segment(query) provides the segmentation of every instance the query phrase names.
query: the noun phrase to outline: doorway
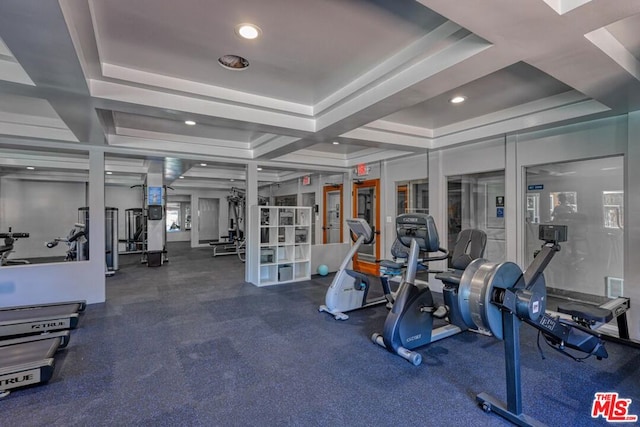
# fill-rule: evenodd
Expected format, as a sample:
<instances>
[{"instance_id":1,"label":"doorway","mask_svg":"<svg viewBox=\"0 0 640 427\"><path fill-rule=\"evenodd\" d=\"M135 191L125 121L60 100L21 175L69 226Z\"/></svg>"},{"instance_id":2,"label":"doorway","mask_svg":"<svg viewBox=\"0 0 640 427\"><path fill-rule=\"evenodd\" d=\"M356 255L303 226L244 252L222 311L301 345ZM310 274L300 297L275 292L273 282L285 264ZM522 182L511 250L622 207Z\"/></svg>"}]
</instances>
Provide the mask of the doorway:
<instances>
[{"instance_id":1,"label":"doorway","mask_svg":"<svg viewBox=\"0 0 640 427\"><path fill-rule=\"evenodd\" d=\"M505 176L504 171L491 172L463 175L449 176L447 181L448 221L448 228L447 233L448 239L447 246L451 251L454 247L457 237L461 230L469 228L479 229L487 233L487 242L484 257L493 262L500 262L506 259L505 208Z\"/></svg>"},{"instance_id":2,"label":"doorway","mask_svg":"<svg viewBox=\"0 0 640 427\"><path fill-rule=\"evenodd\" d=\"M357 271L373 275L379 275L379 266L376 262L380 257L380 246L378 240L380 233L380 209L379 205L380 195L380 179L373 179L354 183L353 190L353 210L355 217L365 219L375 232L375 237L372 243L368 244L362 244L353 259L353 268Z\"/></svg>"},{"instance_id":3,"label":"doorway","mask_svg":"<svg viewBox=\"0 0 640 427\"><path fill-rule=\"evenodd\" d=\"M307 193L302 193L302 206L311 207L311 243L312 245L316 244L316 229L315 231L316 223L316 214L314 208L316 203L315 200L315 196L316 196L315 192L311 192Z\"/></svg>"},{"instance_id":4,"label":"doorway","mask_svg":"<svg viewBox=\"0 0 640 427\"><path fill-rule=\"evenodd\" d=\"M408 189L406 184L402 185L397 185L397 200L396 217L407 212L408 204Z\"/></svg>"},{"instance_id":5,"label":"doorway","mask_svg":"<svg viewBox=\"0 0 640 427\"><path fill-rule=\"evenodd\" d=\"M343 241L342 220L342 204L343 188L342 184L335 184L333 185L328 185L323 188L323 203L324 207L323 224L323 244L336 243L340 243Z\"/></svg>"},{"instance_id":6,"label":"doorway","mask_svg":"<svg viewBox=\"0 0 640 427\"><path fill-rule=\"evenodd\" d=\"M211 241L217 241L219 238L219 227L218 223L219 219L219 199L215 198L200 198L198 204L198 214L199 218L198 225L198 239L200 244L207 243Z\"/></svg>"}]
</instances>

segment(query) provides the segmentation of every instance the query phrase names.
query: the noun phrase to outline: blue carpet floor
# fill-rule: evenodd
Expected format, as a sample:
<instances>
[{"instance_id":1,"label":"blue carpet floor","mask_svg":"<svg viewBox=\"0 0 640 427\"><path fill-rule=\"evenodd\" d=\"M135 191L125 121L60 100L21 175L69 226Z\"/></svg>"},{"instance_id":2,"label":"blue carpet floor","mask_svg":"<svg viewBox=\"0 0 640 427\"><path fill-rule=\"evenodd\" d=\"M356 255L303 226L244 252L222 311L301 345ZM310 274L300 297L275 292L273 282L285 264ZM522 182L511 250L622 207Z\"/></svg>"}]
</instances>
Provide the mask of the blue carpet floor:
<instances>
[{"instance_id":1,"label":"blue carpet floor","mask_svg":"<svg viewBox=\"0 0 640 427\"><path fill-rule=\"evenodd\" d=\"M121 257L122 270L107 280L107 303L90 305L73 334L68 348L57 355L56 371L49 384L16 391L0 402L3 426L475 426L501 426L510 424L495 415L482 412L475 403L475 395L483 391L505 399L503 342L468 331L421 349L423 364L417 368L370 342L371 333L381 331L387 311L383 306L353 313L346 323L317 311L332 277L315 277L310 281L259 289L242 281L244 265L232 256L212 258L210 249L194 249L175 244L170 247L171 262L155 269L140 264L137 256ZM526 325L522 327L522 361L523 405L525 413L551 426L607 425L602 419L592 420L590 413L594 392L613 391L633 400L630 412L640 415L640 351L609 344L610 358L577 363L551 350L545 351L546 359L542 360L536 347L536 332Z\"/></svg>"}]
</instances>

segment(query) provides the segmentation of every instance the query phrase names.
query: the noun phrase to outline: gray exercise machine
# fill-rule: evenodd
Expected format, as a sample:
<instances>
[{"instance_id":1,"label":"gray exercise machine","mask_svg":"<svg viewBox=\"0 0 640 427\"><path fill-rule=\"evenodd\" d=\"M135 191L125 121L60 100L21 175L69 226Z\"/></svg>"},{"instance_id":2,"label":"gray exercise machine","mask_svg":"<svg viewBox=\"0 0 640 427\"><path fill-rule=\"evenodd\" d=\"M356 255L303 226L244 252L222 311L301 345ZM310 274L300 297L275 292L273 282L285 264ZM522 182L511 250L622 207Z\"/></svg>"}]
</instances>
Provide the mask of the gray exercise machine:
<instances>
[{"instance_id":1,"label":"gray exercise machine","mask_svg":"<svg viewBox=\"0 0 640 427\"><path fill-rule=\"evenodd\" d=\"M523 272L517 264L510 262L495 263L479 258L469 263L459 280L458 297L448 303L458 312L454 317L460 324L455 326L461 329L474 329L504 341L507 399L505 403L486 393L477 394L476 400L485 412L493 412L520 426L541 425L535 419L523 414L520 369L519 328L523 322L536 328L550 347L576 360L581 360L593 356L599 359L608 357L601 334L570 320L563 319L546 311L546 286L543 271L560 248L559 243L567 240L567 227L563 225L540 225L539 238L545 242L531 264ZM420 320L419 315L433 313L433 303L427 299L419 301L424 293L405 291L415 287L411 281L415 276L417 256L421 248L431 252L440 251L435 226L428 218L408 218L403 222L414 223L397 229L412 241L406 277L406 286L401 286L395 304L386 321L384 335L374 334L372 340L417 365L420 356L409 347L413 342L421 340L425 330L410 331L408 335L402 335L406 327L396 319L404 320L405 324ZM407 311L414 316L401 317L399 309L412 306L419 310ZM572 350L584 356L579 358L568 351ZM574 313L579 317L584 317L585 313Z\"/></svg>"},{"instance_id":2,"label":"gray exercise machine","mask_svg":"<svg viewBox=\"0 0 640 427\"><path fill-rule=\"evenodd\" d=\"M359 218L345 220L351 232L352 240L355 236L355 242L343 260L329 287L325 296L325 304L320 306L317 310L333 315L336 320L346 320L350 317L345 313L350 311L386 304L390 307L393 302L393 296L390 289L388 277L384 275L380 276L380 282L382 287L383 295L377 298L367 300L368 293L370 288L370 278L365 274L347 268L352 259L362 244L370 244L375 239L375 232L365 219ZM395 266L397 272L402 265L393 263L383 265L388 268Z\"/></svg>"},{"instance_id":3,"label":"gray exercise machine","mask_svg":"<svg viewBox=\"0 0 640 427\"><path fill-rule=\"evenodd\" d=\"M79 320L79 314L86 309L86 301L75 301L47 304L10 307L0 309L0 337L10 337L34 334L38 334L56 331L76 328Z\"/></svg>"},{"instance_id":4,"label":"gray exercise machine","mask_svg":"<svg viewBox=\"0 0 640 427\"><path fill-rule=\"evenodd\" d=\"M0 341L0 398L6 397L14 389L47 382L51 379L54 371L55 363L54 355L60 349L66 347L69 341L69 330L39 335L22 337Z\"/></svg>"},{"instance_id":5,"label":"gray exercise machine","mask_svg":"<svg viewBox=\"0 0 640 427\"><path fill-rule=\"evenodd\" d=\"M119 269L118 238L118 209L111 207L105 207L105 274L110 277ZM90 216L88 207L82 207L78 209L78 224L84 225L85 238L88 240L90 235ZM88 241L83 245L83 253L78 255L80 259L89 259L89 244Z\"/></svg>"},{"instance_id":6,"label":"gray exercise machine","mask_svg":"<svg viewBox=\"0 0 640 427\"><path fill-rule=\"evenodd\" d=\"M30 264L29 260L12 259L8 259L9 255L13 252L14 246L15 241L21 238L28 238L30 233L24 233L12 232L11 227L7 233L0 233L0 239L4 239L4 244L0 246L0 266L19 265Z\"/></svg>"},{"instance_id":7,"label":"gray exercise machine","mask_svg":"<svg viewBox=\"0 0 640 427\"><path fill-rule=\"evenodd\" d=\"M432 294L428 286L415 282L418 269L428 270L424 264L430 261L445 260L449 255L448 250L440 247L437 231L432 217L426 214L402 214L396 218L397 237L409 250L406 273L397 293L395 302L385 321L382 333L374 333L371 337L373 342L409 361L416 366L422 362L422 356L414 349L459 333L466 329L463 325L450 323L438 328L433 328L434 318L443 319L447 316L446 307L457 310L445 292L445 307L439 307L434 303ZM460 317L455 311L451 316L454 320ZM419 259L420 252L426 253L426 257Z\"/></svg>"},{"instance_id":8,"label":"gray exercise machine","mask_svg":"<svg viewBox=\"0 0 640 427\"><path fill-rule=\"evenodd\" d=\"M537 329L549 346L575 360L583 360L592 356L600 359L608 357L601 334L570 320L566 320L546 311L546 284L543 272L555 254L561 250L559 243L567 241L567 225L539 225L539 237L544 243L532 262L523 272L517 264L510 262L496 263L481 259L472 262L464 272L460 282L459 308L466 325L490 332L496 338L504 341L506 379L506 403L486 393L481 393L476 396L476 400L485 412L493 412L515 424L522 426L541 425L538 421L524 414L522 410L519 333L520 325L525 323ZM579 358L569 352L569 348L584 356Z\"/></svg>"},{"instance_id":9,"label":"gray exercise machine","mask_svg":"<svg viewBox=\"0 0 640 427\"><path fill-rule=\"evenodd\" d=\"M245 262L246 243L244 226L246 213L246 204L245 191L234 187L231 190L231 194L226 197L228 203L229 215L229 222L228 235L223 237L223 241L214 241L208 243L213 247L213 257L228 255L237 255L240 261Z\"/></svg>"},{"instance_id":10,"label":"gray exercise machine","mask_svg":"<svg viewBox=\"0 0 640 427\"><path fill-rule=\"evenodd\" d=\"M586 328L600 332L601 339L640 349L640 342L631 339L629 334L627 317L626 313L630 308L630 298L626 297L617 297L597 306L579 302L563 302L558 305L557 310L559 316L569 318L574 322ZM618 336L599 330L605 325L613 321L616 320Z\"/></svg>"},{"instance_id":11,"label":"gray exercise machine","mask_svg":"<svg viewBox=\"0 0 640 427\"><path fill-rule=\"evenodd\" d=\"M66 237L57 237L50 241L45 243L46 248L55 248L60 243L65 243L68 248L64 261L83 261L87 259L85 257L88 253L84 246L88 244L87 235L85 229L85 225L81 223L76 223L72 229L71 229Z\"/></svg>"}]
</instances>

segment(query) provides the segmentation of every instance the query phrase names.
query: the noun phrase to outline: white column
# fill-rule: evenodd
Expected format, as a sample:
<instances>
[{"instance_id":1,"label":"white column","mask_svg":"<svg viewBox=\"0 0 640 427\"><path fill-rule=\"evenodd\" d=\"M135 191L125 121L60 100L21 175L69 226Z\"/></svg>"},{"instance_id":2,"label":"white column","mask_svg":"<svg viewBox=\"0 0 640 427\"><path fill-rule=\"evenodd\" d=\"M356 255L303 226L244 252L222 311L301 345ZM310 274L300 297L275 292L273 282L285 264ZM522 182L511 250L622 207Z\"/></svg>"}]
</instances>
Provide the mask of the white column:
<instances>
[{"instance_id":1,"label":"white column","mask_svg":"<svg viewBox=\"0 0 640 427\"><path fill-rule=\"evenodd\" d=\"M351 167L349 170L343 174L343 190L342 205L343 215L341 219L341 224L343 231L343 243L351 243L350 233L345 220L354 216L353 209L353 172Z\"/></svg>"},{"instance_id":2,"label":"white column","mask_svg":"<svg viewBox=\"0 0 640 427\"><path fill-rule=\"evenodd\" d=\"M166 221L163 214L163 220L147 220L147 247L148 251L162 251L164 248L164 239L165 225ZM146 197L148 197L149 189L155 187L160 188L164 191L163 185L164 183L164 162L160 160L151 160L149 164L146 180L147 189L146 187L147 194ZM163 203L163 200L155 201L147 200L147 205L151 205Z\"/></svg>"},{"instance_id":3,"label":"white column","mask_svg":"<svg viewBox=\"0 0 640 427\"><path fill-rule=\"evenodd\" d=\"M444 173L443 162L443 151L432 151L428 153L428 173L429 195L429 213L433 218L439 234L440 246L447 246L448 236L448 216L447 183L447 179ZM434 278L430 274L429 281L431 289L439 293L442 288L442 283ZM447 266L446 261L430 262L430 267L435 270L446 270Z\"/></svg>"},{"instance_id":4,"label":"white column","mask_svg":"<svg viewBox=\"0 0 640 427\"><path fill-rule=\"evenodd\" d=\"M511 135L506 137L505 148L505 260L516 262L523 259L518 256L521 254L520 248L523 248L522 236L525 236L522 232L523 228L522 220L524 216L522 211L524 194L523 190L522 174L519 166L517 163L517 136Z\"/></svg>"},{"instance_id":5,"label":"white column","mask_svg":"<svg viewBox=\"0 0 640 427\"><path fill-rule=\"evenodd\" d=\"M248 163L246 169L246 196L245 203L246 207L245 218L245 281L256 283L257 277L253 276L252 272L259 274L259 241L260 235L259 224L259 220L253 216L257 214L257 208L253 207L258 205L258 172L256 163Z\"/></svg>"},{"instance_id":6,"label":"white column","mask_svg":"<svg viewBox=\"0 0 640 427\"><path fill-rule=\"evenodd\" d=\"M106 258L105 249L106 245L105 240L105 201L104 178L104 152L91 150L89 154L89 232L89 256L91 283L92 290L90 300L93 302L101 302L106 300L106 282L105 278Z\"/></svg>"}]
</instances>

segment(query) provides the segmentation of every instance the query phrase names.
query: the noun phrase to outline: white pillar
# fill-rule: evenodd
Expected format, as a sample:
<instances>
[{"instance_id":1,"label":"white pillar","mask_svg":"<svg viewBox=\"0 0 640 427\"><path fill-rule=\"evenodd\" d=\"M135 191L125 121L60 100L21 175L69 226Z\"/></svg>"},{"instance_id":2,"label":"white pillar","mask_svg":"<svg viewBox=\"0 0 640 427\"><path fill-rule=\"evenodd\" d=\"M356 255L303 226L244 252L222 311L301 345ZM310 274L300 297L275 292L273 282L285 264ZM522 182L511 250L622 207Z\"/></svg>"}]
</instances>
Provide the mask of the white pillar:
<instances>
[{"instance_id":1,"label":"white pillar","mask_svg":"<svg viewBox=\"0 0 640 427\"><path fill-rule=\"evenodd\" d=\"M522 207L525 194L522 190L524 185L521 170L517 162L517 136L511 135L506 137L505 146L505 249L505 261L509 261L516 262L524 258L520 258L521 250L524 246L522 237L518 238L518 236L525 236L522 232L523 228L522 219L524 216Z\"/></svg>"},{"instance_id":2,"label":"white pillar","mask_svg":"<svg viewBox=\"0 0 640 427\"><path fill-rule=\"evenodd\" d=\"M106 282L105 278L106 258L105 249L106 245L105 238L105 214L104 165L104 152L96 150L92 150L89 154L89 224L89 257L92 293L91 302L103 302L106 298Z\"/></svg>"},{"instance_id":3,"label":"white pillar","mask_svg":"<svg viewBox=\"0 0 640 427\"><path fill-rule=\"evenodd\" d=\"M353 206L353 171L350 167L349 170L343 174L343 189L342 206L343 216L341 219L341 226L343 230L343 243L351 243L351 238L349 230L345 219L354 217Z\"/></svg>"},{"instance_id":4,"label":"white pillar","mask_svg":"<svg viewBox=\"0 0 640 427\"><path fill-rule=\"evenodd\" d=\"M260 236L259 223L259 219L254 218L257 208L253 207L258 205L258 172L256 163L248 163L246 169L246 188L245 203L246 207L245 218L245 281L256 283L258 277L253 277L252 272L257 272L259 268L259 241Z\"/></svg>"},{"instance_id":5,"label":"white pillar","mask_svg":"<svg viewBox=\"0 0 640 427\"><path fill-rule=\"evenodd\" d=\"M164 212L162 220L147 220L147 251L160 251L164 250L165 217L164 219ZM149 193L150 189L159 188L164 192L163 183L164 185L164 162L160 160L151 160L148 168L146 180L146 189L147 193L145 197L149 197ZM163 200L147 200L147 205L164 204Z\"/></svg>"}]
</instances>

